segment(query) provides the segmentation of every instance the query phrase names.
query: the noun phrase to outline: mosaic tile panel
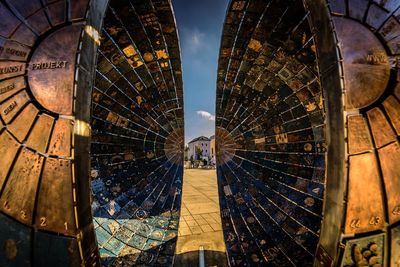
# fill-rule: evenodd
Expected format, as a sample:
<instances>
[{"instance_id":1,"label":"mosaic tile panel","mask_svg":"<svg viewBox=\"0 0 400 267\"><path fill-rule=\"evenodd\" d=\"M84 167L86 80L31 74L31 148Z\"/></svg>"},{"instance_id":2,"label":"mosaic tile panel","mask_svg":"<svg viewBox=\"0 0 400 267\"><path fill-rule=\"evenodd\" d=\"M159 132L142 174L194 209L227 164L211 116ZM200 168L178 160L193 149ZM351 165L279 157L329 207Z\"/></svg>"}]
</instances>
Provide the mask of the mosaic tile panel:
<instances>
[{"instance_id":1,"label":"mosaic tile panel","mask_svg":"<svg viewBox=\"0 0 400 267\"><path fill-rule=\"evenodd\" d=\"M110 1L105 17L101 35L101 43L98 54L95 82L93 90L92 117L91 121L92 131L91 156L94 223L103 266L126 266L139 265L172 266L178 230L183 170L183 94L179 44L173 11L169 1Z\"/></svg>"},{"instance_id":2,"label":"mosaic tile panel","mask_svg":"<svg viewBox=\"0 0 400 267\"><path fill-rule=\"evenodd\" d=\"M313 35L310 30L308 15L301 1L233 1L229 4L222 37L218 71L216 120L217 166L222 222L230 266L312 266L318 240L322 216L325 174L325 154L324 103L319 78Z\"/></svg>"}]
</instances>

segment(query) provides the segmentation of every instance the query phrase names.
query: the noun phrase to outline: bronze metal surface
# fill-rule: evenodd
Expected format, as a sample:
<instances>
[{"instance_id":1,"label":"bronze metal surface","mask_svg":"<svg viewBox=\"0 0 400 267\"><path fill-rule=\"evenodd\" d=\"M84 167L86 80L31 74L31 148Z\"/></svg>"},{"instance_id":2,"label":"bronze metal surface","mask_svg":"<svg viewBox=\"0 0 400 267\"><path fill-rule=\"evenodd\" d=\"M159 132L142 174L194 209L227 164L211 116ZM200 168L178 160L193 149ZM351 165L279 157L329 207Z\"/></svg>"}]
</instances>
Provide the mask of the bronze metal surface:
<instances>
[{"instance_id":1,"label":"bronze metal surface","mask_svg":"<svg viewBox=\"0 0 400 267\"><path fill-rule=\"evenodd\" d=\"M4 212L12 216L16 219L26 224L31 224L36 196L37 187L39 181L39 177L43 163L44 158L41 156L25 148L21 152L10 174L0 199L0 209Z\"/></svg>"},{"instance_id":2,"label":"bronze metal surface","mask_svg":"<svg viewBox=\"0 0 400 267\"><path fill-rule=\"evenodd\" d=\"M1 2L0 5L0 15L2 19L1 18L0 25L0 35L7 37L9 37L16 29L20 23L20 22L17 17L13 16L11 12L7 9L5 7Z\"/></svg>"},{"instance_id":3,"label":"bronze metal surface","mask_svg":"<svg viewBox=\"0 0 400 267\"><path fill-rule=\"evenodd\" d=\"M28 104L18 117L8 126L8 130L21 142L25 139L39 111L38 110L33 104Z\"/></svg>"},{"instance_id":4,"label":"bronze metal surface","mask_svg":"<svg viewBox=\"0 0 400 267\"><path fill-rule=\"evenodd\" d=\"M7 98L11 96L18 91L26 87L26 85L24 77L21 76L21 77L14 78L5 80L5 81L0 82L0 102Z\"/></svg>"},{"instance_id":5,"label":"bronze metal surface","mask_svg":"<svg viewBox=\"0 0 400 267\"><path fill-rule=\"evenodd\" d=\"M400 266L400 226L397 226L391 230L392 237L391 240L392 241L391 248L391 263L392 263L391 267L395 267Z\"/></svg>"},{"instance_id":6,"label":"bronze metal surface","mask_svg":"<svg viewBox=\"0 0 400 267\"><path fill-rule=\"evenodd\" d=\"M338 266L342 267L353 266L388 266L384 263L386 262L385 255L385 239L387 238L385 234L379 234L375 235L347 240L345 242L344 254L342 258L342 262Z\"/></svg>"},{"instance_id":7,"label":"bronze metal surface","mask_svg":"<svg viewBox=\"0 0 400 267\"><path fill-rule=\"evenodd\" d=\"M26 91L24 90L9 99L1 104L0 107L0 113L3 119L6 123L9 123L23 106L27 103L30 99Z\"/></svg>"},{"instance_id":8,"label":"bronze metal surface","mask_svg":"<svg viewBox=\"0 0 400 267\"><path fill-rule=\"evenodd\" d=\"M22 45L17 42L10 40L5 39L1 37L0 38L0 59L8 60L21 61L26 61L30 52L30 51L29 47Z\"/></svg>"},{"instance_id":9,"label":"bronze metal surface","mask_svg":"<svg viewBox=\"0 0 400 267\"><path fill-rule=\"evenodd\" d=\"M33 0L31 1L15 1L14 6L14 7L20 14L22 16L25 18L29 17L30 16L40 10L41 8L40 2L37 0Z\"/></svg>"},{"instance_id":10,"label":"bronze metal surface","mask_svg":"<svg viewBox=\"0 0 400 267\"><path fill-rule=\"evenodd\" d=\"M349 178L348 197L346 219L345 228L344 232L347 234L356 233L363 233L384 228L385 220L383 206L383 202L381 194L380 178L378 172L376 159L374 153L366 153L359 155L350 157L349 164Z\"/></svg>"},{"instance_id":11,"label":"bronze metal surface","mask_svg":"<svg viewBox=\"0 0 400 267\"><path fill-rule=\"evenodd\" d=\"M71 142L72 132L73 130L72 121L65 119L60 118L56 121L48 150L48 154L57 156L62 157L70 157L71 153Z\"/></svg>"},{"instance_id":12,"label":"bronze metal surface","mask_svg":"<svg viewBox=\"0 0 400 267\"><path fill-rule=\"evenodd\" d=\"M396 222L400 221L400 192L399 194L400 186L400 145L396 142L384 147L379 150L379 156L385 185L388 202L387 205L388 205L389 223L392 224Z\"/></svg>"},{"instance_id":13,"label":"bronze metal surface","mask_svg":"<svg viewBox=\"0 0 400 267\"><path fill-rule=\"evenodd\" d=\"M66 16L66 6L64 1L61 1L50 4L47 8L48 10L48 14L51 24L53 25L57 25L62 23L65 22Z\"/></svg>"},{"instance_id":14,"label":"bronze metal surface","mask_svg":"<svg viewBox=\"0 0 400 267\"><path fill-rule=\"evenodd\" d=\"M21 43L29 46L33 46L37 38L37 37L26 25L22 24L20 26L13 35L13 39Z\"/></svg>"},{"instance_id":15,"label":"bronze metal surface","mask_svg":"<svg viewBox=\"0 0 400 267\"><path fill-rule=\"evenodd\" d=\"M41 229L54 232L63 233L67 235L74 235L76 232L75 219L73 215L73 203L71 162L68 160L49 158L47 158L44 167L39 192L37 211L35 222L36 226Z\"/></svg>"},{"instance_id":16,"label":"bronze metal surface","mask_svg":"<svg viewBox=\"0 0 400 267\"><path fill-rule=\"evenodd\" d=\"M373 137L375 141L375 146L380 147L387 144L392 141L396 140L396 136L393 131L389 123L383 113L381 109L377 108L375 108L367 112L368 119L371 126L371 129Z\"/></svg>"},{"instance_id":17,"label":"bronze metal surface","mask_svg":"<svg viewBox=\"0 0 400 267\"><path fill-rule=\"evenodd\" d=\"M44 114L43 114L38 117L38 118L31 133L29 135L27 142L26 141L27 146L38 151L42 153L46 153L47 146L49 141L53 123L54 122L54 118L48 115Z\"/></svg>"},{"instance_id":18,"label":"bronze metal surface","mask_svg":"<svg viewBox=\"0 0 400 267\"><path fill-rule=\"evenodd\" d=\"M86 14L86 10L89 0L73 0L75 1L71 1L71 19L75 20L84 18L85 14Z\"/></svg>"},{"instance_id":19,"label":"bronze metal surface","mask_svg":"<svg viewBox=\"0 0 400 267\"><path fill-rule=\"evenodd\" d=\"M393 96L389 96L383 103L383 105L390 119L392 124L396 131L399 136L400 134L400 104L398 100Z\"/></svg>"},{"instance_id":20,"label":"bronze metal surface","mask_svg":"<svg viewBox=\"0 0 400 267\"><path fill-rule=\"evenodd\" d=\"M46 14L43 9L39 10L39 11L27 18L27 21L35 32L42 34L46 32L51 29L51 27L47 18L46 19Z\"/></svg>"},{"instance_id":21,"label":"bronze metal surface","mask_svg":"<svg viewBox=\"0 0 400 267\"><path fill-rule=\"evenodd\" d=\"M29 66L28 75L28 79L31 90L38 102L50 111L61 114L68 115L72 114L75 61L76 53L81 30L81 25L73 25L63 28L55 32L48 37L38 46L34 52Z\"/></svg>"},{"instance_id":22,"label":"bronze metal surface","mask_svg":"<svg viewBox=\"0 0 400 267\"><path fill-rule=\"evenodd\" d=\"M17 153L18 149L20 145L15 140L7 131L5 131L1 133L0 138L0 156L1 154L0 161L0 191L2 187L10 168L13 161Z\"/></svg>"},{"instance_id":23,"label":"bronze metal surface","mask_svg":"<svg viewBox=\"0 0 400 267\"><path fill-rule=\"evenodd\" d=\"M389 60L385 50L380 42L368 28L357 22L352 20L340 17L333 18L335 24L336 30L340 45L343 58L347 109L355 109L365 107L371 104L379 98L385 90L389 80L390 72Z\"/></svg>"},{"instance_id":24,"label":"bronze metal surface","mask_svg":"<svg viewBox=\"0 0 400 267\"><path fill-rule=\"evenodd\" d=\"M400 83L398 83L395 89L394 94L398 97L396 98L400 98ZM398 76L400 77L400 70ZM400 78L397 79L400 80Z\"/></svg>"},{"instance_id":25,"label":"bronze metal surface","mask_svg":"<svg viewBox=\"0 0 400 267\"><path fill-rule=\"evenodd\" d=\"M348 116L348 133L349 153L354 154L358 153L365 152L372 149L372 145L368 128L365 120L362 115L357 115L353 116Z\"/></svg>"},{"instance_id":26,"label":"bronze metal surface","mask_svg":"<svg viewBox=\"0 0 400 267\"><path fill-rule=\"evenodd\" d=\"M93 81L98 41L93 40L92 37L99 38L100 26L109 1L91 1L89 13L89 0L54 1L44 0L22 0L12 1L0 1L0 155L0 226L0 266L57 266L61 264L67 266L100 266L90 207L90 189L87 174L89 170L89 159L88 150L90 138L72 139L74 121L86 123L90 120L90 94ZM16 239L16 259L4 259L4 242L10 238ZM76 188L71 184L75 173ZM75 224L79 222L79 235Z\"/></svg>"},{"instance_id":27,"label":"bronze metal surface","mask_svg":"<svg viewBox=\"0 0 400 267\"><path fill-rule=\"evenodd\" d=\"M0 64L0 80L7 78L18 76L24 74L26 69L26 65L25 63L9 61L1 61Z\"/></svg>"}]
</instances>

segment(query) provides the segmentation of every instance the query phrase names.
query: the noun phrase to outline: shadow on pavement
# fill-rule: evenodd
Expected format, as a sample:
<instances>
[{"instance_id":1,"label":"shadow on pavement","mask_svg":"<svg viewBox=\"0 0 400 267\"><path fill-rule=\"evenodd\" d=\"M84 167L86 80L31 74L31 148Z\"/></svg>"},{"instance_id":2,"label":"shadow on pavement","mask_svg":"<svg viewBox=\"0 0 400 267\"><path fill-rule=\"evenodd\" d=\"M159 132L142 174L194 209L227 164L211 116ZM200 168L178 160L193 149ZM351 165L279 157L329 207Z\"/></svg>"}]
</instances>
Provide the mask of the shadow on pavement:
<instances>
[{"instance_id":1,"label":"shadow on pavement","mask_svg":"<svg viewBox=\"0 0 400 267\"><path fill-rule=\"evenodd\" d=\"M221 267L228 267L227 258L226 253L225 252L206 250L204 251L205 259L205 266L208 267L214 266ZM199 266L199 251L191 251L189 252L177 254L175 256L174 267L191 266Z\"/></svg>"}]
</instances>

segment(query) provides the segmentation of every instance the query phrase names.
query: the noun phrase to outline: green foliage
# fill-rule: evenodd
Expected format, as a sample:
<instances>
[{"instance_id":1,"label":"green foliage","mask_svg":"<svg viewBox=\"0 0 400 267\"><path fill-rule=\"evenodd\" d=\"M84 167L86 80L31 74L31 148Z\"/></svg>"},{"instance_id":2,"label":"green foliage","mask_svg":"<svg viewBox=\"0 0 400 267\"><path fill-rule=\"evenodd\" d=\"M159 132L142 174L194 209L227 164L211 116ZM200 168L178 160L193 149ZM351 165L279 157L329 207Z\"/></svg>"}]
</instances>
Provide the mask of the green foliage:
<instances>
[{"instance_id":1,"label":"green foliage","mask_svg":"<svg viewBox=\"0 0 400 267\"><path fill-rule=\"evenodd\" d=\"M195 149L196 158L197 160L201 159L201 157L203 153L203 151L200 147L196 146Z\"/></svg>"}]
</instances>

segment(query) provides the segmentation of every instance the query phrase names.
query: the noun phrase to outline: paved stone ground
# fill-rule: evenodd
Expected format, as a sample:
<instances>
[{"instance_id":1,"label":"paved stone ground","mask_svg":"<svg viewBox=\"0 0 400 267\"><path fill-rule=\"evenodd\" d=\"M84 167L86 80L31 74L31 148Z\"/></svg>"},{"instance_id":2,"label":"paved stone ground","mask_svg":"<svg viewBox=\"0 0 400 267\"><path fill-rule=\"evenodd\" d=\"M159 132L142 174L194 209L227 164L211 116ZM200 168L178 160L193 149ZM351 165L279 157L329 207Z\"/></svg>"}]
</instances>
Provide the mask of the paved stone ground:
<instances>
[{"instance_id":1,"label":"paved stone ground","mask_svg":"<svg viewBox=\"0 0 400 267\"><path fill-rule=\"evenodd\" d=\"M181 214L176 252L177 256L176 265L185 264L181 260L186 257L179 257L180 254L188 253L193 256L198 258L198 253L189 253L190 252L198 251L199 247L203 246L205 250L218 257L217 263L214 262L213 257L206 257L206 266L225 266L225 248L220 217L216 170L190 169L185 169L183 181L183 190Z\"/></svg>"}]
</instances>

